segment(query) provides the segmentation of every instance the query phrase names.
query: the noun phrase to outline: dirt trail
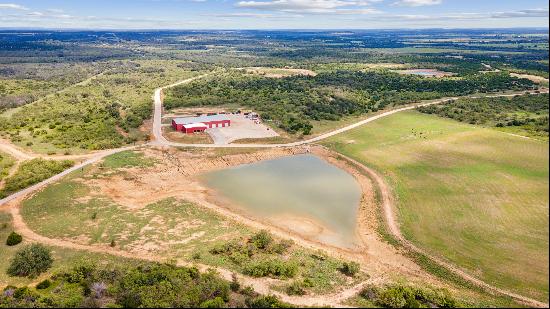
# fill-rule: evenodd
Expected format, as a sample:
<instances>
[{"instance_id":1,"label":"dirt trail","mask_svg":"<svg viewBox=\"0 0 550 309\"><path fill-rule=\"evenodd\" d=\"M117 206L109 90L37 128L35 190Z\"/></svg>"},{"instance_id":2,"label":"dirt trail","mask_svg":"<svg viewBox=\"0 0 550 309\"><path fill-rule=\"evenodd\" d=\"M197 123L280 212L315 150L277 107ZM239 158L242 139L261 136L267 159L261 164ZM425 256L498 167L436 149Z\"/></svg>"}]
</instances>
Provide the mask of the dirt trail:
<instances>
[{"instance_id":1,"label":"dirt trail","mask_svg":"<svg viewBox=\"0 0 550 309\"><path fill-rule=\"evenodd\" d=\"M402 234L396 218L395 202L391 190L383 178L378 173L355 160L346 156L340 155L345 159L362 169L370 178L374 180L380 191L382 207L385 221L390 233L405 247L410 250L426 256L439 265L449 270L464 279L472 283L489 291L510 297L528 306L534 307L547 308L548 304L493 286L473 276L456 266L437 257L418 247L406 239Z\"/></svg>"},{"instance_id":2,"label":"dirt trail","mask_svg":"<svg viewBox=\"0 0 550 309\"><path fill-rule=\"evenodd\" d=\"M316 296L318 295L291 296L275 291L270 288L270 283L276 282L277 280L266 278L253 278L235 274L242 285L249 286L253 286L256 292L266 295L271 294L275 295L283 301L287 302L300 306L326 306L349 307L340 303L344 301L360 292L365 285L376 282L378 280L367 280L359 284L339 292L331 294ZM153 262L168 262L165 257L153 255L141 254L137 255L133 253L106 246L104 247L79 244L64 240L48 238L36 233L26 225L19 211L19 207L15 207L16 201L14 201L10 210L13 220L13 228L27 240L53 246L96 253L107 254L130 259L136 259ZM214 269L226 280L231 281L234 272L223 268L194 263L190 263L179 260L175 263L179 266L196 267L201 271L205 271L209 269Z\"/></svg>"},{"instance_id":3,"label":"dirt trail","mask_svg":"<svg viewBox=\"0 0 550 309\"><path fill-rule=\"evenodd\" d=\"M33 152L32 151L23 149L15 145L10 141L4 139L0 139L0 151L7 153L14 157L16 160L21 161L29 160L37 158L41 158L53 160L82 160L91 158L95 156L99 156L102 153L110 151L111 150L95 151L84 154L68 155L46 155Z\"/></svg>"},{"instance_id":4,"label":"dirt trail","mask_svg":"<svg viewBox=\"0 0 550 309\"><path fill-rule=\"evenodd\" d=\"M32 105L37 104L45 100L66 92L71 89L80 86L84 86L88 84L93 80L104 75L108 71L107 70L91 76L77 83L68 86L64 88L48 94L34 101L19 107L11 109L6 112L0 115L0 117L5 117L10 116L20 110L24 106L28 106Z\"/></svg>"}]
</instances>

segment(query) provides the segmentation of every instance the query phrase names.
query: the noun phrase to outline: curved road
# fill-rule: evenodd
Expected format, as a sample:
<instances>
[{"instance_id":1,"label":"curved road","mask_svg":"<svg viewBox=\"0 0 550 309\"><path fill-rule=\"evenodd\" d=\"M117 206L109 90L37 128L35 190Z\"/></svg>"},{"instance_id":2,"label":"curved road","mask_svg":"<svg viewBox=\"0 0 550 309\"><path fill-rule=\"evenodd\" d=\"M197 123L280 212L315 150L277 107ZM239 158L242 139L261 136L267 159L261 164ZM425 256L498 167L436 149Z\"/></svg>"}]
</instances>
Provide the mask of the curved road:
<instances>
[{"instance_id":1,"label":"curved road","mask_svg":"<svg viewBox=\"0 0 550 309\"><path fill-rule=\"evenodd\" d=\"M447 98L425 103L411 105L378 114L342 128L329 132L307 140L283 144L229 144L225 145L205 144L188 144L171 142L165 139L162 133L162 90L189 82L210 75L204 74L169 85L155 89L153 96L154 104L154 112L152 133L155 139L147 145L156 146L197 147L206 148L257 148L290 147L303 145L316 142L355 128L384 117L400 112L413 109L417 107L443 103L457 99L457 97ZM539 301L498 288L484 282L446 262L423 251L415 246L403 237L401 233L393 211L393 201L389 190L383 180L371 170L357 162L367 173L371 174L381 191L386 192L382 197L382 201L385 218L390 231L405 247L425 255L438 264L448 269L468 281L494 292L505 295L534 307L547 307L548 305ZM106 156L127 150L134 149L141 146L133 146L114 149L95 154L87 160L43 181L0 200L0 208L11 201L24 196L60 179L70 173L98 161ZM524 92L522 93L491 95L485 97L511 97L528 93L537 94L533 92ZM539 93L548 93L548 89L545 89ZM469 96L469 98L479 98L476 96Z\"/></svg>"},{"instance_id":2,"label":"curved road","mask_svg":"<svg viewBox=\"0 0 550 309\"><path fill-rule=\"evenodd\" d=\"M355 128L384 117L400 112L414 109L418 107L444 103L460 98L454 97L445 98L425 103L414 104L384 112L349 125L306 140L282 144L260 144L256 143L248 144L191 144L172 142L167 140L162 133L162 115L163 105L162 90L183 84L189 83L195 80L206 77L211 74L205 74L199 76L187 79L167 86L161 87L156 89L153 96L154 106L153 135L155 140L150 144L160 146L186 147L207 148L262 148L285 147L290 147L299 146L316 142ZM525 91L520 93L504 94L488 95L483 97L495 98L498 97L513 97L517 95L548 93L548 89L544 89L539 92L531 91ZM473 99L480 98L480 96L467 96L464 98L471 98Z\"/></svg>"}]
</instances>

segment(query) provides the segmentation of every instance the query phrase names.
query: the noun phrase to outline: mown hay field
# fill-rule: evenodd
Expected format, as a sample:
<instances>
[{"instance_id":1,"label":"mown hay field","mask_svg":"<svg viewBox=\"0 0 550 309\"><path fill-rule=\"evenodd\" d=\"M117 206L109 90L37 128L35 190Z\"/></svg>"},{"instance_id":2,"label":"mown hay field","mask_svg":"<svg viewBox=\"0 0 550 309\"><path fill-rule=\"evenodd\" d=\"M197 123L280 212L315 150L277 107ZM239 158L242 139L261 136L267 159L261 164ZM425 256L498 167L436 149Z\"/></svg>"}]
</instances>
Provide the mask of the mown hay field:
<instances>
[{"instance_id":1,"label":"mown hay field","mask_svg":"<svg viewBox=\"0 0 550 309\"><path fill-rule=\"evenodd\" d=\"M489 283L542 300L548 301L549 227L548 213L549 175L549 151L547 142L526 139L489 129L480 128L445 119L412 111L393 115L332 138L325 143L330 147L379 171L392 186L397 202L398 219L405 237L433 254L443 257Z\"/></svg>"}]
</instances>

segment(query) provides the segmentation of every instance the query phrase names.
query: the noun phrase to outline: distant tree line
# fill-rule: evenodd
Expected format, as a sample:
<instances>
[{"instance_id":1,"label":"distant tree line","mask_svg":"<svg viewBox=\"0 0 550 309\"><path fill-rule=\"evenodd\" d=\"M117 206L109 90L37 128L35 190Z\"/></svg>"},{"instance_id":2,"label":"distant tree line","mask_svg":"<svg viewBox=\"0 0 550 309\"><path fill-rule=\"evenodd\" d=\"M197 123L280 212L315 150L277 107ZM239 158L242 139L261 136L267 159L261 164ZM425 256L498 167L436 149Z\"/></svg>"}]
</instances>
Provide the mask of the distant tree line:
<instances>
[{"instance_id":1,"label":"distant tree line","mask_svg":"<svg viewBox=\"0 0 550 309\"><path fill-rule=\"evenodd\" d=\"M549 98L548 94L541 94L539 95L528 95L518 96L511 98L490 98L468 99L461 99L444 104L419 107L418 110L423 113L434 114L444 117L472 124L484 125L494 127L518 127L528 132L532 135L548 137L549 129L549 109L548 102Z\"/></svg>"}]
</instances>

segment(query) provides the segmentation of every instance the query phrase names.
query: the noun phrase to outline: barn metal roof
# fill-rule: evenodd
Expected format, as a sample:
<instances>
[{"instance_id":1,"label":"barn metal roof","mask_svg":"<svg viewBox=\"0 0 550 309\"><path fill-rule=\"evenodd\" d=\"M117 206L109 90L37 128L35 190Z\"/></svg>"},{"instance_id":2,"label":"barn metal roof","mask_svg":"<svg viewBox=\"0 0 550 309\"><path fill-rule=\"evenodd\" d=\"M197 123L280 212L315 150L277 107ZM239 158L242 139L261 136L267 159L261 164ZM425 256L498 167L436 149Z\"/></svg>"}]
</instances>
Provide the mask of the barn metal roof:
<instances>
[{"instance_id":1,"label":"barn metal roof","mask_svg":"<svg viewBox=\"0 0 550 309\"><path fill-rule=\"evenodd\" d=\"M186 117L174 118L173 121L177 124L182 124L201 123L213 121L220 121L229 120L229 118L225 115L221 115L217 114L219 115L211 115L209 116L205 115L194 117Z\"/></svg>"}]
</instances>

